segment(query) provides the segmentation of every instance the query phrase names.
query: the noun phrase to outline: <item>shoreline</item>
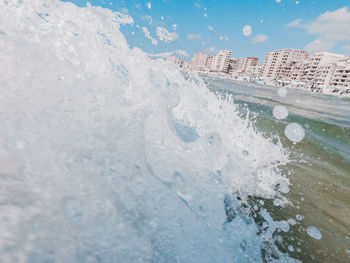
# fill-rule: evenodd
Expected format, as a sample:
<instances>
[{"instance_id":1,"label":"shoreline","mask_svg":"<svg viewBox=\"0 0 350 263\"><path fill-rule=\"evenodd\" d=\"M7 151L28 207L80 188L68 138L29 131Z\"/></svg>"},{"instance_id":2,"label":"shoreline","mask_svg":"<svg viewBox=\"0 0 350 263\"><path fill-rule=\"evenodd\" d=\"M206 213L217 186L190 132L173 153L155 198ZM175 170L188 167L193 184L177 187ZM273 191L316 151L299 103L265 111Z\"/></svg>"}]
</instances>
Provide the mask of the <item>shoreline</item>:
<instances>
[{"instance_id":1,"label":"shoreline","mask_svg":"<svg viewBox=\"0 0 350 263\"><path fill-rule=\"evenodd\" d=\"M239 82L244 83L253 83L255 84L268 86L280 88L278 87L284 87L286 88L299 90L310 93L315 94L319 94L329 96L334 96L342 98L346 98L350 99L350 93L345 93L345 92L341 94L337 92L323 92L325 91L319 92L315 92L310 89L312 88L305 88L299 87L301 88L294 87L290 85L275 85L271 83L266 84L268 83L264 82L262 83L259 81L249 81L231 77L228 74L227 76L221 75L211 74L208 72L203 72L191 70L187 70L187 71L196 73L202 77L209 77L216 78L224 80L230 80ZM334 89L336 88L334 87L329 87Z\"/></svg>"}]
</instances>

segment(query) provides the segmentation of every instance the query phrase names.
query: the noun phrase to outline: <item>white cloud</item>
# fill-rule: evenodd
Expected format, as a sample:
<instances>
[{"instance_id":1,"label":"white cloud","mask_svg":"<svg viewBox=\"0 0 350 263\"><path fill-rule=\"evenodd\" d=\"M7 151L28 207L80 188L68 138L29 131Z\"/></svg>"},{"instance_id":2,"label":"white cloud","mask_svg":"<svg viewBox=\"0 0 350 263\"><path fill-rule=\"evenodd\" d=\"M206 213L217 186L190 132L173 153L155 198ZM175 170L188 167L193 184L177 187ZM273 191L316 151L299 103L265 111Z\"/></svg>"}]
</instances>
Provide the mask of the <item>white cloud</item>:
<instances>
[{"instance_id":1,"label":"white cloud","mask_svg":"<svg viewBox=\"0 0 350 263\"><path fill-rule=\"evenodd\" d=\"M252 39L253 44L254 43L260 43L265 42L267 41L269 37L266 35L260 34L256 36Z\"/></svg>"},{"instance_id":2,"label":"white cloud","mask_svg":"<svg viewBox=\"0 0 350 263\"><path fill-rule=\"evenodd\" d=\"M151 36L150 33L146 27L142 27L142 29L146 38L150 39L152 41L152 45L158 46L156 45L158 45L158 41Z\"/></svg>"},{"instance_id":3,"label":"white cloud","mask_svg":"<svg viewBox=\"0 0 350 263\"><path fill-rule=\"evenodd\" d=\"M120 8L120 12L124 14L128 14L129 12L130 11L126 8Z\"/></svg>"},{"instance_id":4,"label":"white cloud","mask_svg":"<svg viewBox=\"0 0 350 263\"><path fill-rule=\"evenodd\" d=\"M198 34L187 34L187 39L190 40L201 40L202 38L202 36Z\"/></svg>"},{"instance_id":5,"label":"white cloud","mask_svg":"<svg viewBox=\"0 0 350 263\"><path fill-rule=\"evenodd\" d=\"M342 49L346 51L350 51L350 45L346 45L342 46Z\"/></svg>"},{"instance_id":6,"label":"white cloud","mask_svg":"<svg viewBox=\"0 0 350 263\"><path fill-rule=\"evenodd\" d=\"M184 50L177 50L175 53L179 55L181 57L189 57L189 54Z\"/></svg>"},{"instance_id":7,"label":"white cloud","mask_svg":"<svg viewBox=\"0 0 350 263\"><path fill-rule=\"evenodd\" d=\"M210 47L205 50L205 51L211 54L218 52L216 51L218 50L214 47Z\"/></svg>"},{"instance_id":8,"label":"white cloud","mask_svg":"<svg viewBox=\"0 0 350 263\"><path fill-rule=\"evenodd\" d=\"M335 44L335 42L327 40L321 39L316 39L305 46L305 49L310 52L322 52L331 50L331 49Z\"/></svg>"},{"instance_id":9,"label":"white cloud","mask_svg":"<svg viewBox=\"0 0 350 263\"><path fill-rule=\"evenodd\" d=\"M303 25L301 23L302 19L298 18L300 19L297 19L291 22L286 25L288 28L293 27L303 27Z\"/></svg>"},{"instance_id":10,"label":"white cloud","mask_svg":"<svg viewBox=\"0 0 350 263\"><path fill-rule=\"evenodd\" d=\"M309 52L313 52L328 51L332 49L336 45L343 42L350 42L350 12L347 7L343 7L334 11L328 11L318 16L315 20L310 23L301 24L301 19L298 19L288 24L287 23L287 27L299 27L303 28L311 35L315 35L316 39L310 43L305 47Z\"/></svg>"},{"instance_id":11,"label":"white cloud","mask_svg":"<svg viewBox=\"0 0 350 263\"><path fill-rule=\"evenodd\" d=\"M168 43L171 42L176 41L179 37L177 33L173 32L168 32L165 28L161 27L157 27L156 32L156 34L160 40Z\"/></svg>"},{"instance_id":12,"label":"white cloud","mask_svg":"<svg viewBox=\"0 0 350 263\"><path fill-rule=\"evenodd\" d=\"M344 7L339 9L332 12L328 11L326 13L322 14L314 21L310 24L306 26L307 31L311 34L317 35L321 37L336 41L350 41L350 11L348 11L348 7Z\"/></svg>"}]
</instances>

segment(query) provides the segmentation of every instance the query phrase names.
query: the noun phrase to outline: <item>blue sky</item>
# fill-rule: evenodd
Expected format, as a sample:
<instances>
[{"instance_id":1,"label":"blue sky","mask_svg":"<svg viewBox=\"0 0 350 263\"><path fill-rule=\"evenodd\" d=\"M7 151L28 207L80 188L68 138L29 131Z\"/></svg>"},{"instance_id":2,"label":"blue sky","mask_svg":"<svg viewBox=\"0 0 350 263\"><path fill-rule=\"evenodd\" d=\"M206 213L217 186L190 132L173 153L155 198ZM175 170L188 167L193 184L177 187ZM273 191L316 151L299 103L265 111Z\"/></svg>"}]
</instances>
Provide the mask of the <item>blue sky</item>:
<instances>
[{"instance_id":1,"label":"blue sky","mask_svg":"<svg viewBox=\"0 0 350 263\"><path fill-rule=\"evenodd\" d=\"M137 46L150 53L159 53L167 51L182 50L187 51L190 59L194 54L202 51L213 54L217 51L223 49L232 50L232 57L257 56L263 60L267 52L283 48L294 48L305 49L310 52L327 51L350 55L350 0L344 0L210 0L148 0L144 1L134 0L111 0L107 1L101 0L90 0L90 4L100 6L124 13L128 13L134 20L134 24L122 26L122 30L131 46ZM252 33L248 36L244 35L242 31L245 25L251 25ZM83 0L69 0L80 6L85 6L87 1ZM157 27L166 29L170 34L164 36L159 31L157 37ZM142 27L147 28L153 40L146 38Z\"/></svg>"}]
</instances>

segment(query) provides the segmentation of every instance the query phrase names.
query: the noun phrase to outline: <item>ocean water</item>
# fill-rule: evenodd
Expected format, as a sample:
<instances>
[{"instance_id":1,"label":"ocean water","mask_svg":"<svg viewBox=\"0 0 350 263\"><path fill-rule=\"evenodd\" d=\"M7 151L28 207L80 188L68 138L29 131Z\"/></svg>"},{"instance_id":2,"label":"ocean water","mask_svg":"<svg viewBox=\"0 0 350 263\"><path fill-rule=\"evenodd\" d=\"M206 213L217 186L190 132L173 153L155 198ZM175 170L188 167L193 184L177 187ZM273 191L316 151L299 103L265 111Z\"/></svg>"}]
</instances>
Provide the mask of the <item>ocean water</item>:
<instances>
[{"instance_id":1,"label":"ocean water","mask_svg":"<svg viewBox=\"0 0 350 263\"><path fill-rule=\"evenodd\" d=\"M208 86L213 92L223 96L232 95L239 112L244 116L249 115L254 122L254 126L268 138L276 137L280 140L283 146L290 150L290 162L283 168L289 175L290 182L288 197L292 205L282 210L273 205L270 210L273 216L294 219L286 240L292 241L293 251L291 251L285 243L281 245L282 249L289 250L290 254L304 262L348 262L350 258L349 252L350 242L350 106L350 99L311 93L300 90L286 89L287 94L283 96L278 95L278 88L269 86L242 82L207 79ZM287 125L296 122L303 127L306 135L301 142L294 144L286 138L284 132ZM288 117L279 121L273 114L275 107L284 107L288 113ZM299 221L294 215L300 215Z\"/></svg>"},{"instance_id":2,"label":"ocean water","mask_svg":"<svg viewBox=\"0 0 350 263\"><path fill-rule=\"evenodd\" d=\"M322 115L319 109L294 116L292 106L287 105L291 118L305 128L306 138L294 145L282 135L286 123L274 120L270 104L275 102L265 96L276 97L276 90L261 91L262 97L236 93L233 88L249 91L248 86L212 81L208 84L196 75L184 76L176 66L167 63L163 57L154 58L137 48L130 48L120 29L121 24L133 23L133 18L103 8L88 6L84 8L54 0L9 0L0 2L0 208L0 262L297 262L318 259L325 255L335 261L344 262L348 254L348 185L348 116L330 107L327 121L310 117ZM327 140L317 128L322 127L330 134ZM338 131L339 137L331 138L332 134L327 125ZM309 144L311 132L318 141ZM261 86L248 92L259 94ZM344 112L349 108L346 100L343 105ZM339 101L333 104L335 108L341 107ZM327 146L330 154L322 154ZM314 160L319 151L318 165ZM306 97L311 105L313 97ZM334 172L333 178L325 170ZM335 222L326 221L330 216Z\"/></svg>"}]
</instances>

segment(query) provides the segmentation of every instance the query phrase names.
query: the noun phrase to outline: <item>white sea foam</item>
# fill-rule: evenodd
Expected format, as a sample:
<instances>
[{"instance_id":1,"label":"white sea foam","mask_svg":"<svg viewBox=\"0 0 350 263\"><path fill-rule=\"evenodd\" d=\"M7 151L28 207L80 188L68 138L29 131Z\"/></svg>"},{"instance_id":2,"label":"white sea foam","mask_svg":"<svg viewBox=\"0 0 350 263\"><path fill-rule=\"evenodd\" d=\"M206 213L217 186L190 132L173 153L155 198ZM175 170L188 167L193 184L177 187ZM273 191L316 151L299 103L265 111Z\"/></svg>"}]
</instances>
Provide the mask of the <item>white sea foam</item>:
<instances>
[{"instance_id":1,"label":"white sea foam","mask_svg":"<svg viewBox=\"0 0 350 263\"><path fill-rule=\"evenodd\" d=\"M219 100L195 75L186 81L176 67L169 65L162 58L152 59L138 48L130 49L120 29L120 24L132 20L112 11L97 7L79 8L72 4L51 0L0 1L0 64L1 76L0 117L0 173L1 177L0 250L3 262L217 262L242 262L246 260L261 262L261 249L268 251L266 240L273 246L272 235L278 225L287 232L287 223L275 223L266 210L262 211L268 227L258 236L258 226L249 215L242 212L237 201L232 201L225 215L224 203L225 195L238 192L243 202L248 195L266 198L283 198L276 189L277 185L287 185L289 180L278 172L278 163L285 164L288 158L282 147L266 139L236 113L232 100ZM281 252L277 256L287 262L286 256ZM228 211L233 210L237 216L229 217Z\"/></svg>"}]
</instances>

